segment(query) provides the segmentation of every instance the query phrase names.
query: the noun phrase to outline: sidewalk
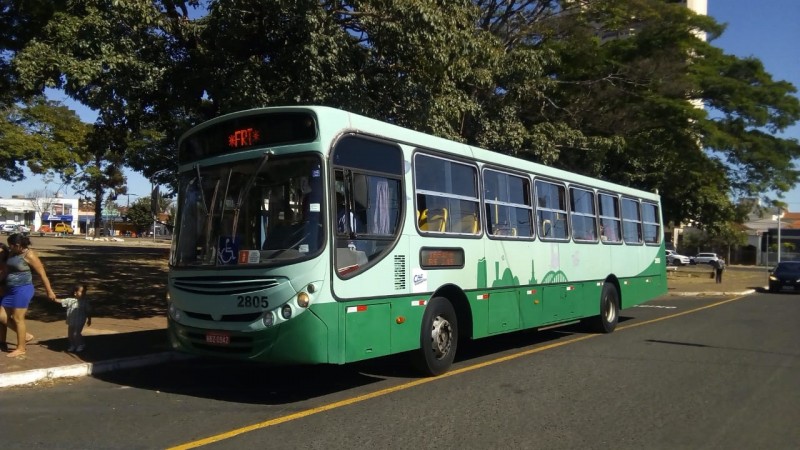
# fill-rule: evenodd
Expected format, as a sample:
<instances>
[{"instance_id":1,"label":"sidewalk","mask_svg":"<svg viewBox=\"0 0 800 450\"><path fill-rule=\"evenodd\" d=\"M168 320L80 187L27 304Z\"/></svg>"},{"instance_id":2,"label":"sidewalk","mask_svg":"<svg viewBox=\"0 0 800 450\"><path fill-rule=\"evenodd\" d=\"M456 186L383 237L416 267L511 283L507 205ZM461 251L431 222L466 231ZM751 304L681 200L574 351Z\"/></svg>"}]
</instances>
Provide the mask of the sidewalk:
<instances>
[{"instance_id":1,"label":"sidewalk","mask_svg":"<svg viewBox=\"0 0 800 450\"><path fill-rule=\"evenodd\" d=\"M171 351L168 347L166 328L166 318L159 317L131 320L97 317L92 320L92 326L83 328L87 348L82 352L77 354L67 352L66 323L62 320L51 322L27 320L28 329L36 338L27 344L26 355L16 358L8 358L6 353L0 353L0 388L30 384L57 378L87 376L115 370L146 366L186 357L178 353ZM9 346L13 349L16 343L16 334L9 331Z\"/></svg>"},{"instance_id":2,"label":"sidewalk","mask_svg":"<svg viewBox=\"0 0 800 450\"><path fill-rule=\"evenodd\" d=\"M67 353L66 325L63 320L47 321L27 320L29 332L35 335L35 340L28 344L26 356L18 358L7 358L5 353L0 353L0 388L32 384L59 378L93 375L110 371L151 365L189 357L168 349L165 317L157 316L138 319L118 319L103 317L94 317L92 327L85 327L86 350L79 354ZM668 295L695 296L720 295L743 295L754 292L766 284L766 271L762 268L732 268L725 271L722 284L717 284L710 277L710 269L703 267L682 267L668 275ZM15 344L16 335L9 331L9 340Z\"/></svg>"}]
</instances>

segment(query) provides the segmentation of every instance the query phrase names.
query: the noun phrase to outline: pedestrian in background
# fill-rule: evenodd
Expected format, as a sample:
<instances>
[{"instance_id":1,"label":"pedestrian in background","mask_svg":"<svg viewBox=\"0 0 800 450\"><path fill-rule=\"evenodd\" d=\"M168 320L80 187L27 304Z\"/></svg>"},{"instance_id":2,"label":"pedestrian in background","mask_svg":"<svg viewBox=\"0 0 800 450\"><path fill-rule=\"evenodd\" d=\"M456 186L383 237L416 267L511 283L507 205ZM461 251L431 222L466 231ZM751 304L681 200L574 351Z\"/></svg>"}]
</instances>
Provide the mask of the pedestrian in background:
<instances>
[{"instance_id":1,"label":"pedestrian in background","mask_svg":"<svg viewBox=\"0 0 800 450\"><path fill-rule=\"evenodd\" d=\"M723 272L725 268L725 263L723 259L720 258L712 262L713 266L714 266L716 283L719 284L722 282L722 278Z\"/></svg>"},{"instance_id":2,"label":"pedestrian in background","mask_svg":"<svg viewBox=\"0 0 800 450\"><path fill-rule=\"evenodd\" d=\"M7 270L5 291L0 302L0 343L6 343L7 329L10 328L17 333L17 348L5 356L14 357L26 355L26 343L33 339L33 335L27 333L25 318L30 302L35 294L32 272L36 272L44 285L48 298L55 301L57 297L52 289L44 267L35 251L30 247L31 243L30 238L19 233L13 233L8 238L8 246L10 250L10 256L6 262Z\"/></svg>"},{"instance_id":3,"label":"pedestrian in background","mask_svg":"<svg viewBox=\"0 0 800 450\"><path fill-rule=\"evenodd\" d=\"M91 316L92 310L90 302L86 296L87 288L85 284L80 283L75 286L71 297L56 301L61 303L66 309L66 322L68 326L68 334L69 346L67 351L77 353L82 352L85 348L85 343L82 334L84 325L91 326L92 319Z\"/></svg>"}]
</instances>

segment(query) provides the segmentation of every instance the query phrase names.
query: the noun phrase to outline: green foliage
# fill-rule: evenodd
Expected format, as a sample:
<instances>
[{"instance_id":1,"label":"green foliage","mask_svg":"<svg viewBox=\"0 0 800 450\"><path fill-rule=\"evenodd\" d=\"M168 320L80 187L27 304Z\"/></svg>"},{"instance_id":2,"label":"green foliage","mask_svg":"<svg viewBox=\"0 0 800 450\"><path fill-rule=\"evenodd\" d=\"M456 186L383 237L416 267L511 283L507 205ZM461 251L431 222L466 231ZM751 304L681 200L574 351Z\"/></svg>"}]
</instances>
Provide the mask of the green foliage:
<instances>
[{"instance_id":1,"label":"green foliage","mask_svg":"<svg viewBox=\"0 0 800 450\"><path fill-rule=\"evenodd\" d=\"M728 223L723 226L717 227L713 232L709 233L710 242L713 247L718 249L734 247L746 245L748 241L747 235L742 226L730 223Z\"/></svg>"},{"instance_id":2,"label":"green foliage","mask_svg":"<svg viewBox=\"0 0 800 450\"><path fill-rule=\"evenodd\" d=\"M149 198L139 198L127 209L127 220L133 223L138 234L152 228L153 224L153 217L150 211L150 202Z\"/></svg>"},{"instance_id":3,"label":"green foliage","mask_svg":"<svg viewBox=\"0 0 800 450\"><path fill-rule=\"evenodd\" d=\"M34 174L44 174L50 172L58 172L64 180L68 180L78 172L80 166L85 163L87 157L85 141L90 129L73 111L58 102L47 101L41 97L34 97L24 103L11 105L3 108L0 118L0 179L19 181L23 176L22 170L25 164Z\"/></svg>"},{"instance_id":4,"label":"green foliage","mask_svg":"<svg viewBox=\"0 0 800 450\"><path fill-rule=\"evenodd\" d=\"M680 254L693 255L701 251L710 248L707 235L703 230L689 229L685 229L682 235L679 248L678 249Z\"/></svg>"}]
</instances>

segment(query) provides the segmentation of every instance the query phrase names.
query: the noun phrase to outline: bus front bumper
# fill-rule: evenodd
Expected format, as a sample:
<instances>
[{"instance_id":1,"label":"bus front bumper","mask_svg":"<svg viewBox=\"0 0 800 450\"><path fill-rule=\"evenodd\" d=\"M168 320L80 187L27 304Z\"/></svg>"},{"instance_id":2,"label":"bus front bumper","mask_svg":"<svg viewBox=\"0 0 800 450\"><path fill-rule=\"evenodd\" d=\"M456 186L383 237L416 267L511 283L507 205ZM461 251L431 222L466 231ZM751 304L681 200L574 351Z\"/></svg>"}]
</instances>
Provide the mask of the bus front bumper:
<instances>
[{"instance_id":1,"label":"bus front bumper","mask_svg":"<svg viewBox=\"0 0 800 450\"><path fill-rule=\"evenodd\" d=\"M325 323L310 310L290 320L264 330L241 332L206 328L192 327L180 324L168 318L168 333L171 347L176 350L196 355L281 364L314 364L331 362L329 355L329 330Z\"/></svg>"}]
</instances>

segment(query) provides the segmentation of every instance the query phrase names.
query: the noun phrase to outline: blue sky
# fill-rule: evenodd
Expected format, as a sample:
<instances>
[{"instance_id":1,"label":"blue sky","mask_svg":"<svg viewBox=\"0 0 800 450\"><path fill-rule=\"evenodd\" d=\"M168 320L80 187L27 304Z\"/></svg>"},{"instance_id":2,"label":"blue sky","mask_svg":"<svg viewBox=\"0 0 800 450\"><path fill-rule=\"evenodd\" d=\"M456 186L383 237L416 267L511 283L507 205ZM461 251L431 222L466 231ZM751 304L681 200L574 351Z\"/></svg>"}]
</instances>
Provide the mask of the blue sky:
<instances>
[{"instance_id":1,"label":"blue sky","mask_svg":"<svg viewBox=\"0 0 800 450\"><path fill-rule=\"evenodd\" d=\"M712 44L723 49L727 53L743 57L754 56L762 61L767 71L777 80L787 80L800 90L800 24L800 0L764 0L756 2L749 0L708 0L708 14L721 23L728 24L724 34ZM33 190L42 188L41 181L38 177L28 177L24 181L16 183L0 182L0 197L8 198L13 194L23 195ZM135 200L135 196L148 196L151 188L149 181L138 173L126 171L131 201ZM786 194L784 200L791 212L800 212L800 185ZM73 106L85 121L94 122L95 114L91 111L75 105L68 98L56 94L51 97ZM783 136L800 140L800 123L784 131ZM53 191L60 187L60 183L54 182L47 187ZM66 193L71 196L71 190Z\"/></svg>"}]
</instances>

